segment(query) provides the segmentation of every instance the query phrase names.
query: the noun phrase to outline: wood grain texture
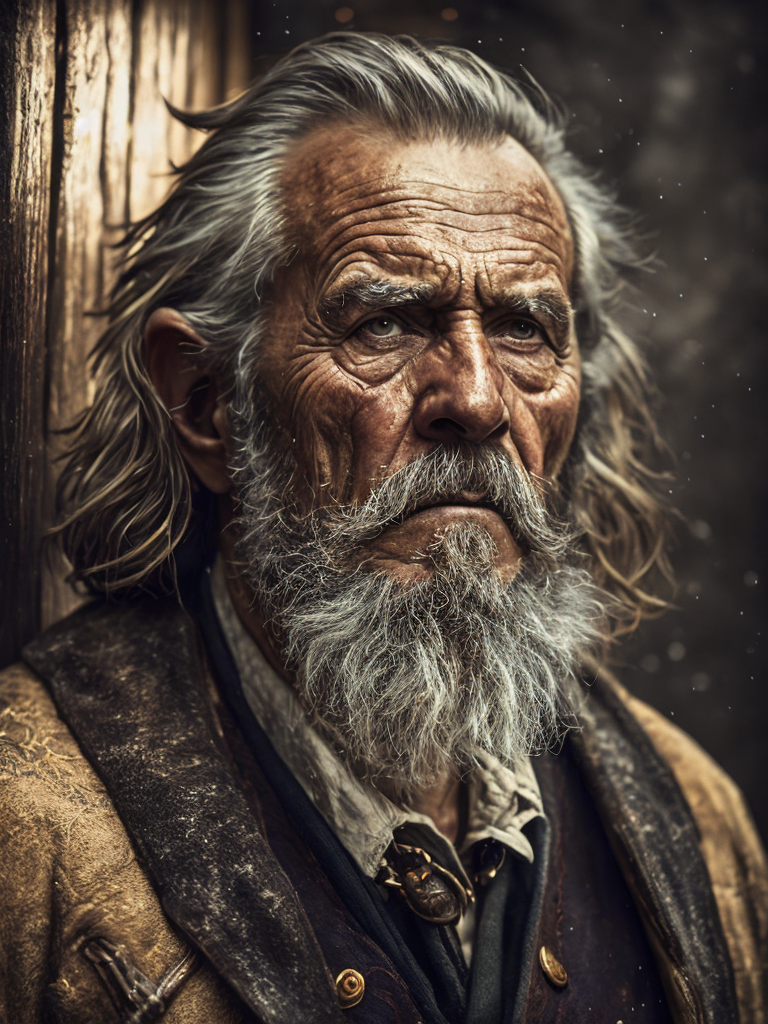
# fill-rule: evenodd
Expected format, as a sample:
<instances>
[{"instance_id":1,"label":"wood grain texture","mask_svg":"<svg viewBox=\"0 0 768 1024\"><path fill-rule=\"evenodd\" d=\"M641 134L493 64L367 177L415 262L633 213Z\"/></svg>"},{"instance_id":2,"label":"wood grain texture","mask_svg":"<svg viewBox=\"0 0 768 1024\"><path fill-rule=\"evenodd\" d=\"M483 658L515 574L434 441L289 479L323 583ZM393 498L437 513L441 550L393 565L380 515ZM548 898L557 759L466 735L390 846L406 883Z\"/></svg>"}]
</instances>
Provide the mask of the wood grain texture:
<instances>
[{"instance_id":1,"label":"wood grain texture","mask_svg":"<svg viewBox=\"0 0 768 1024\"><path fill-rule=\"evenodd\" d=\"M175 122L163 100L185 107L209 106L245 86L249 69L246 0L28 0L5 0L0 11L0 195L3 205L0 232L0 317L2 364L0 375L2 494L0 544L2 563L0 663L7 664L39 629L71 610L79 601L64 581L67 569L52 547L43 561L40 539L54 519L55 461L66 441L60 433L89 401L88 355L104 326L103 311L115 278L113 246L128 221L145 215L161 201L172 182L170 167L187 159L203 139Z\"/></svg>"},{"instance_id":2,"label":"wood grain texture","mask_svg":"<svg viewBox=\"0 0 768 1024\"><path fill-rule=\"evenodd\" d=\"M172 183L170 175L171 163L178 165L187 160L202 141L201 136L188 130L170 115L165 105L166 100L174 106L187 109L213 105L221 100L220 78L221 14L210 3L181 0L169 0L164 3L146 3L140 11L134 46L134 83L130 177L130 212L133 219L144 217L161 202Z\"/></svg>"},{"instance_id":3,"label":"wood grain texture","mask_svg":"<svg viewBox=\"0 0 768 1024\"><path fill-rule=\"evenodd\" d=\"M131 131L131 99L133 44L133 14L131 0L63 0L66 65L63 87L64 146L62 156L60 196L57 210L54 283L50 309L49 407L45 512L46 526L55 519L54 496L59 457L67 443L62 433L92 397L87 359L104 326L103 311L115 279L115 245L129 217L128 190ZM53 545L43 568L41 624L46 625L72 610L80 601L65 581L69 567Z\"/></svg>"},{"instance_id":4,"label":"wood grain texture","mask_svg":"<svg viewBox=\"0 0 768 1024\"><path fill-rule=\"evenodd\" d=\"M55 3L48 0L30 6L22 0L11 0L3 5L0 39L0 195L0 341L2 356L0 367L0 460L2 467L2 491L0 521L1 608L0 663L4 664L16 657L20 644L32 638L39 624L41 504L44 470L46 311L48 276L48 243L55 66Z\"/></svg>"},{"instance_id":5,"label":"wood grain texture","mask_svg":"<svg viewBox=\"0 0 768 1024\"><path fill-rule=\"evenodd\" d=\"M56 462L66 440L55 432L70 424L89 399L88 357L105 324L104 316L94 315L105 308L116 276L114 247L128 221L139 219L161 202L172 184L171 166L187 159L203 139L172 119L164 100L181 107L207 106L222 100L223 10L204 0L65 0L67 62L64 118L67 126L56 231L55 283L51 311L50 405L45 521L53 523ZM80 601L65 581L68 566L52 552L50 566L45 566L41 620L45 626L72 610ZM241 75L248 65L238 60Z\"/></svg>"}]
</instances>

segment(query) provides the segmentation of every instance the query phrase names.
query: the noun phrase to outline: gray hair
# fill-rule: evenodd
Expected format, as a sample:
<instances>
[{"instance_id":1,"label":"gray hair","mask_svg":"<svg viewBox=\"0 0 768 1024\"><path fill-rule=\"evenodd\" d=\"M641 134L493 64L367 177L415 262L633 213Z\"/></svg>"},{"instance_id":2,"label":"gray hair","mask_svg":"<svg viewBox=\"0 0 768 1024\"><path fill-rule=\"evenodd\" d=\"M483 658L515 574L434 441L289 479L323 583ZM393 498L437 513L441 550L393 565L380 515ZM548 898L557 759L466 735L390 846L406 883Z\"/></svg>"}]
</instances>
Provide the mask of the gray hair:
<instances>
[{"instance_id":1,"label":"gray hair","mask_svg":"<svg viewBox=\"0 0 768 1024\"><path fill-rule=\"evenodd\" d=\"M582 413L576 440L562 480L597 579L616 593L633 621L664 605L639 585L651 568L665 569L665 518L640 451L656 438L648 408L646 378L638 352L611 316L624 270L638 264L612 197L589 177L565 147L563 120L541 90L532 83L514 81L468 51L446 45L431 45L408 38L337 32L297 47L238 99L204 113L173 113L186 125L212 133L199 150L179 171L173 192L155 212L129 229L124 244L124 268L112 295L109 324L95 350L96 398L73 428L71 455L60 478L60 534L75 577L95 592L171 589L174 585L174 550L189 529L192 483L173 439L170 418L149 380L141 357L143 330L150 313L164 305L178 310L205 341L208 368L237 410L251 403L265 309L276 269L292 258L285 234L280 174L295 142L321 126L361 121L381 127L400 140L446 137L466 143L493 143L512 135L539 161L564 202L575 242L576 258L573 293L579 339L585 357Z\"/></svg>"},{"instance_id":2,"label":"gray hair","mask_svg":"<svg viewBox=\"0 0 768 1024\"><path fill-rule=\"evenodd\" d=\"M283 496L290 485L291 468L266 420L237 453L241 501L236 559L277 642L305 711L351 769L400 797L477 766L484 751L509 765L557 744L578 717L584 668L602 656L609 602L582 567L580 553L573 551L569 527L554 516L528 474L495 445L438 446L387 476L357 507L321 506L310 513L286 507ZM496 546L486 528L476 523L451 523L419 553L430 573L405 585L383 570L361 566L361 551L370 556L369 543L394 523L437 499L448 502L467 490L484 494L525 554L513 579L504 582L495 570Z\"/></svg>"}]
</instances>

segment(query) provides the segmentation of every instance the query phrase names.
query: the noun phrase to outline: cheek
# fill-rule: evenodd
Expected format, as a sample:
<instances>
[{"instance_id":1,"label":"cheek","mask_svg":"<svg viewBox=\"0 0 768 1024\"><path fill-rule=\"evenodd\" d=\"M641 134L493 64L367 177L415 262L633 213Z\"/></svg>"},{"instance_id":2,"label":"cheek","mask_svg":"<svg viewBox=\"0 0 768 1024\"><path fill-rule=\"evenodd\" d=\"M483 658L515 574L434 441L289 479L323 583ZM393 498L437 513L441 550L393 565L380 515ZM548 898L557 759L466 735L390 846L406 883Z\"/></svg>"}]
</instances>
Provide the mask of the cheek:
<instances>
[{"instance_id":1,"label":"cheek","mask_svg":"<svg viewBox=\"0 0 768 1024\"><path fill-rule=\"evenodd\" d=\"M336 501L347 503L367 497L372 481L388 475L393 466L407 460L401 450L408 431L413 405L412 391L404 374L398 373L379 385L367 386L344 371L328 353L313 356L311 363L294 367L285 376L285 385L279 405L285 418L285 428L291 435L299 473L296 489L302 503L314 506Z\"/></svg>"},{"instance_id":2,"label":"cheek","mask_svg":"<svg viewBox=\"0 0 768 1024\"><path fill-rule=\"evenodd\" d=\"M525 354L508 351L497 352L497 359L503 371L516 388L525 393L537 394L542 393L549 394L557 383L561 369L558 365L554 352L547 346L542 346L538 352Z\"/></svg>"},{"instance_id":3,"label":"cheek","mask_svg":"<svg viewBox=\"0 0 768 1024\"><path fill-rule=\"evenodd\" d=\"M390 474L414 455L407 442L413 407L413 394L400 374L383 385L367 390L359 403L354 419L350 425L352 441L352 482L356 498L365 498L369 492L372 482Z\"/></svg>"},{"instance_id":4,"label":"cheek","mask_svg":"<svg viewBox=\"0 0 768 1024\"><path fill-rule=\"evenodd\" d=\"M295 362L285 371L283 393L278 397L276 412L285 430L290 433L300 477L300 489L306 488L309 493L304 498L312 504L323 504L331 498L340 499L346 490L352 456L351 425L356 415L362 396L361 388L339 370L328 353L323 353Z\"/></svg>"},{"instance_id":5,"label":"cheek","mask_svg":"<svg viewBox=\"0 0 768 1024\"><path fill-rule=\"evenodd\" d=\"M529 471L551 478L557 475L573 438L578 412L580 393L580 363L578 352L573 350L565 362L559 361L550 346L542 346L538 352L516 353L509 349L496 350L498 361L511 387L511 394L507 400L512 412L511 434Z\"/></svg>"},{"instance_id":6,"label":"cheek","mask_svg":"<svg viewBox=\"0 0 768 1024\"><path fill-rule=\"evenodd\" d=\"M543 452L544 476L552 479L557 476L569 449L575 430L578 414L580 395L580 377L577 366L559 371L557 382L549 391L530 397L531 407L539 426Z\"/></svg>"}]
</instances>

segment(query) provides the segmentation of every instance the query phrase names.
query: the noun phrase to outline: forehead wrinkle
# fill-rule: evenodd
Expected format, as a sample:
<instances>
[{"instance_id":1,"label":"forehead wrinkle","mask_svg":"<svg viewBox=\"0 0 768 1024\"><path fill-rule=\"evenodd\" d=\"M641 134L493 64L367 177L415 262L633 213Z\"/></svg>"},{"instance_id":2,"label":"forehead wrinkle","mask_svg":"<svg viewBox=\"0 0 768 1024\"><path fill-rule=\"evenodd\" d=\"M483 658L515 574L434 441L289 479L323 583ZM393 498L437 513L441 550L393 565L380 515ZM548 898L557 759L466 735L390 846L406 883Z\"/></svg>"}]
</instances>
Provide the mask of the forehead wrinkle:
<instances>
[{"instance_id":1,"label":"forehead wrinkle","mask_svg":"<svg viewBox=\"0 0 768 1024\"><path fill-rule=\"evenodd\" d=\"M556 265L567 267L570 263L572 255L572 248L570 244L564 247L554 247L542 239L538 238L530 240L521 240L526 243L524 247L515 248L511 247L507 248L499 246L497 250L499 265L516 262L516 258L503 258L511 254L516 254L523 251L534 251L538 249L543 250Z\"/></svg>"},{"instance_id":2,"label":"forehead wrinkle","mask_svg":"<svg viewBox=\"0 0 768 1024\"><path fill-rule=\"evenodd\" d=\"M561 198L539 163L526 149L509 137L463 145L452 139L406 141L395 138L379 124L364 121L358 124L346 123L318 128L298 144L282 172L283 192L301 200L287 205L309 228L317 228L317 214L329 213L335 218L347 203L350 210L366 205L374 195L380 204L386 194L389 202L413 199L413 192L429 192L432 200L439 195L473 210L480 203L494 205L500 197L515 210L525 208L528 213L546 211L556 216L564 232L568 232L568 220ZM486 153L488 161L480 159Z\"/></svg>"},{"instance_id":3,"label":"forehead wrinkle","mask_svg":"<svg viewBox=\"0 0 768 1024\"><path fill-rule=\"evenodd\" d=\"M510 266L524 262L529 264L533 262L540 262L548 266L556 265L559 269L564 269L569 265L568 254L561 253L542 242L531 243L527 248L509 249L496 249L498 255L497 262L498 266ZM536 259L536 249L542 249L549 255L550 259ZM530 260L523 260L520 255L525 253L529 254L534 257Z\"/></svg>"},{"instance_id":4,"label":"forehead wrinkle","mask_svg":"<svg viewBox=\"0 0 768 1024\"><path fill-rule=\"evenodd\" d=\"M516 200L519 205L553 211L561 215L561 219L567 226L567 218L559 195L540 168L541 176L529 174L507 183L502 181L498 188L487 182L479 182L473 187L427 176L429 172L419 177L402 177L402 165L395 165L387 173L356 180L349 184L343 184L343 176L333 174L333 160L317 167L317 173L300 182L299 186L314 194L302 203L302 207L309 205L328 206L349 204L353 208L366 203L371 197L389 195L389 202L408 201L426 192L433 202L435 194L444 194L450 206L459 198L469 209L481 201ZM346 178L352 177L355 172L346 171ZM294 183L287 191L294 191L298 183Z\"/></svg>"},{"instance_id":5,"label":"forehead wrinkle","mask_svg":"<svg viewBox=\"0 0 768 1024\"><path fill-rule=\"evenodd\" d=\"M467 256L476 257L482 253L494 252L498 265L517 263L553 262L562 270L569 264L568 253L552 246L541 238L527 238L512 231L514 238L504 238L489 245L481 244L484 239L500 233L497 225L477 230L465 230L454 225L440 225L420 218L414 221L390 222L386 230L381 222L347 225L340 223L332 234L324 239L314 253L319 268L347 260L353 250L358 250L360 257L376 261L383 256L390 255L396 258L424 260L437 264L445 263L447 254L442 250L438 259L434 246L443 247L446 243L446 227L452 232L460 232L463 237L449 239ZM402 241L407 239L408 245L403 247Z\"/></svg>"},{"instance_id":6,"label":"forehead wrinkle","mask_svg":"<svg viewBox=\"0 0 768 1024\"><path fill-rule=\"evenodd\" d=\"M307 225L302 240L306 267L315 279L314 297L351 262L360 259L381 266L384 257L423 264L406 270L415 279L423 278L425 261L436 266L456 263L465 276L473 274L477 260L493 251L498 265L518 264L527 268L541 262L544 275L548 267L567 283L573 258L570 228L560 199L548 179L539 180L535 175L511 176L510 188L496 187L493 178L472 189L443 180L435 181L427 167L424 177L400 177L403 166L397 163L389 173L370 175L350 183L359 166L334 179L331 171L340 164L339 152L317 167L317 176L302 183L318 201L297 203L294 209Z\"/></svg>"},{"instance_id":7,"label":"forehead wrinkle","mask_svg":"<svg viewBox=\"0 0 768 1024\"><path fill-rule=\"evenodd\" d=\"M316 231L320 221L320 232L338 224L345 225L351 217L355 226L361 223L357 216L364 210L371 222L405 216L426 221L427 212L444 213L447 223L465 218L491 218L502 227L505 220L517 220L538 225L565 239L571 235L568 222L558 204L548 203L546 194L537 189L533 202L524 185L511 190L486 188L478 190L420 180L401 182L392 185L374 180L330 192L318 203L301 203L301 209L312 212L312 225ZM444 200L440 200L440 193L450 193ZM459 205L454 200L459 196L464 200Z\"/></svg>"},{"instance_id":8,"label":"forehead wrinkle","mask_svg":"<svg viewBox=\"0 0 768 1024\"><path fill-rule=\"evenodd\" d=\"M441 202L432 197L415 195L411 192L398 196L389 197L378 191L355 204L335 203L329 211L315 211L314 224L321 220L320 231L323 231L322 219L327 221L326 228L338 225L347 225L351 220L353 226L400 218L419 221L429 224L434 222L429 215L442 215L443 224L461 229L462 223L487 220L491 222L490 230L516 225L537 225L565 240L569 239L570 231L567 221L558 216L557 212L524 201L507 203L502 206L489 206L485 203L477 203L462 209L453 204ZM516 199L514 195L503 193L494 193L509 199ZM487 193L472 193L478 199L487 197ZM360 220L358 215L363 211L367 213L367 220ZM439 224L441 218L435 218ZM483 230L471 228L467 230Z\"/></svg>"},{"instance_id":9,"label":"forehead wrinkle","mask_svg":"<svg viewBox=\"0 0 768 1024\"><path fill-rule=\"evenodd\" d=\"M415 196L410 192L400 196L384 197L382 193L375 193L376 204L372 206L368 202L373 196L367 197L353 208L337 201L330 210L315 210L311 232L303 241L310 243L308 248L324 258L332 247L342 248L351 238L362 239L377 234L406 235L416 230L420 233L443 232L448 228L474 237L497 232L510 234L527 244L541 244L559 259L567 258L571 244L570 231L567 221L560 218L557 210L515 201L516 196L501 192L492 193L509 201L504 208L489 209L484 202L481 209L460 209L435 201L433 197ZM361 211L366 213L365 219L360 218ZM543 237L531 238L532 233Z\"/></svg>"},{"instance_id":10,"label":"forehead wrinkle","mask_svg":"<svg viewBox=\"0 0 768 1024\"><path fill-rule=\"evenodd\" d=\"M390 233L394 235L415 234L427 235L436 232L443 236L450 231L473 238L491 234L499 234L501 246L511 236L516 242L531 246L540 245L557 254L558 242L563 243L560 247L564 250L569 247L569 236L563 234L557 227L541 219L536 219L516 214L490 213L466 213L445 209L435 212L443 216L425 217L422 210L410 209L362 222L345 217L338 218L334 223L334 238L344 237L349 234L359 237ZM530 225L537 225L544 230L531 237ZM394 220L402 224L402 229L393 230L389 226ZM464 244L461 238L456 238L457 244Z\"/></svg>"},{"instance_id":11,"label":"forehead wrinkle","mask_svg":"<svg viewBox=\"0 0 768 1024\"><path fill-rule=\"evenodd\" d=\"M316 290L316 307L321 314L324 307L340 309L346 299L383 308L388 304L394 306L420 302L433 307L455 301L467 281L474 280L476 297L487 306L525 306L533 312L533 304L539 304L541 311L560 321L569 321L572 311L565 280L559 273L553 280L546 271L554 269L552 263L536 260L536 254L530 250L517 250L515 259L500 260L495 249L490 260L487 253L472 253L471 267L449 252L397 253L384 249L380 252L359 252ZM540 262L544 273L534 281L521 282L510 269L522 265L528 268ZM365 270L354 267L359 262L366 266Z\"/></svg>"},{"instance_id":12,"label":"forehead wrinkle","mask_svg":"<svg viewBox=\"0 0 768 1024\"><path fill-rule=\"evenodd\" d=\"M317 278L316 293L322 292L343 275L351 277L353 272L347 268L356 263L371 264L391 278L407 277L420 282L434 276L440 281L450 272L449 267L456 260L437 247L437 240L422 237L407 229L386 234L370 225L370 231L361 238L359 234L341 243L330 239L325 249L317 254ZM392 239L407 240L408 244L393 246ZM398 269L388 269L387 263L396 265ZM357 248L367 241L368 247Z\"/></svg>"},{"instance_id":13,"label":"forehead wrinkle","mask_svg":"<svg viewBox=\"0 0 768 1024\"><path fill-rule=\"evenodd\" d=\"M484 201L498 199L507 202L511 199L518 201L513 204L513 211L523 208L536 208L547 209L547 202L531 202L519 188L515 191L503 189L471 189L420 179L411 181L400 181L396 184L366 182L331 193L317 205L333 206L330 213L335 214L337 207L347 206L351 214L365 208L371 199L376 199L376 209L403 203L407 205L417 203L436 209L455 209L454 196L465 199L464 205L467 213L475 213L473 208ZM439 197L439 193L450 193L443 201ZM350 198L344 198L350 193Z\"/></svg>"}]
</instances>

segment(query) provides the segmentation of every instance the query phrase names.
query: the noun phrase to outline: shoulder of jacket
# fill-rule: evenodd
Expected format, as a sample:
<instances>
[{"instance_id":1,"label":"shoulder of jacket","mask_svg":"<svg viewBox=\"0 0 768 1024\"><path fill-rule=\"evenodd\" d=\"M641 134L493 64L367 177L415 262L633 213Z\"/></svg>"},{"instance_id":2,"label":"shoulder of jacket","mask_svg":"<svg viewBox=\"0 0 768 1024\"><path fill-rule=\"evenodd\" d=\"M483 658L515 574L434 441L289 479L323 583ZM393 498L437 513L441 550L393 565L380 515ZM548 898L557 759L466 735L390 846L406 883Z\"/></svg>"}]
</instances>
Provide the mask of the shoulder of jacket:
<instances>
[{"instance_id":1,"label":"shoulder of jacket","mask_svg":"<svg viewBox=\"0 0 768 1024\"><path fill-rule=\"evenodd\" d=\"M206 963L193 958L188 943L169 922L104 787L59 714L42 679L24 662L0 672L0 1021L42 1021L38 1008L54 1008L56 1020L112 1020L114 1011L101 971L83 950L97 942L99 952L119 953L117 975L124 969L136 985L162 985L172 978L179 994L168 1018L193 1022L212 1021L240 1024L243 1018L229 990Z\"/></svg>"},{"instance_id":2,"label":"shoulder of jacket","mask_svg":"<svg viewBox=\"0 0 768 1024\"><path fill-rule=\"evenodd\" d=\"M57 816L66 820L108 803L104 787L83 755L70 731L60 717L45 685L33 670L23 663L18 663L0 672L0 816L6 820L20 815L24 820L43 819L51 826Z\"/></svg>"},{"instance_id":3,"label":"shoulder of jacket","mask_svg":"<svg viewBox=\"0 0 768 1024\"><path fill-rule=\"evenodd\" d=\"M764 987L768 976L768 865L763 847L740 789L720 766L691 737L656 710L630 694L613 679L611 685L649 737L653 745L671 769L690 808L699 831L701 850L707 867L725 935L731 954L742 1018L746 1022L761 1022L768 1000Z\"/></svg>"},{"instance_id":4,"label":"shoulder of jacket","mask_svg":"<svg viewBox=\"0 0 768 1024\"><path fill-rule=\"evenodd\" d=\"M654 708L632 695L614 679L610 683L648 736L658 752L669 765L689 804L700 827L711 819L712 825L720 829L725 824L739 829L744 822L743 815L746 809L741 791L730 777L692 737Z\"/></svg>"}]
</instances>

